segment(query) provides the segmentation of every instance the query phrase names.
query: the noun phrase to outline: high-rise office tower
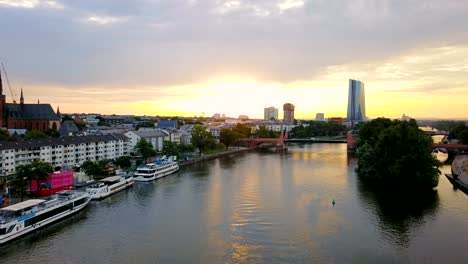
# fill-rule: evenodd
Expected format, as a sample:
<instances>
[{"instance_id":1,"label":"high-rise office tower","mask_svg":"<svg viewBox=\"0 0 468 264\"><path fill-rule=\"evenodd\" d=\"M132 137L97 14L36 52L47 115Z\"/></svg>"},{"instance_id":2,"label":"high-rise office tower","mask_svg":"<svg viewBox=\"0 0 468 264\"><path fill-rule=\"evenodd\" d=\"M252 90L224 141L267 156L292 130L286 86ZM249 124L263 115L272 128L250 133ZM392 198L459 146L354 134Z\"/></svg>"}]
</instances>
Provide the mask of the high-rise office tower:
<instances>
[{"instance_id":1,"label":"high-rise office tower","mask_svg":"<svg viewBox=\"0 0 468 264\"><path fill-rule=\"evenodd\" d=\"M358 122L366 120L365 99L365 92L364 85L361 81L349 79L349 84L348 104L347 115L347 122L351 124L351 126Z\"/></svg>"},{"instance_id":2,"label":"high-rise office tower","mask_svg":"<svg viewBox=\"0 0 468 264\"><path fill-rule=\"evenodd\" d=\"M293 104L287 103L283 105L284 116L283 121L286 123L293 124L294 122L294 113L295 107Z\"/></svg>"},{"instance_id":3,"label":"high-rise office tower","mask_svg":"<svg viewBox=\"0 0 468 264\"><path fill-rule=\"evenodd\" d=\"M264 120L272 120L270 119L278 120L278 109L274 107L267 107L269 108L264 108Z\"/></svg>"}]
</instances>

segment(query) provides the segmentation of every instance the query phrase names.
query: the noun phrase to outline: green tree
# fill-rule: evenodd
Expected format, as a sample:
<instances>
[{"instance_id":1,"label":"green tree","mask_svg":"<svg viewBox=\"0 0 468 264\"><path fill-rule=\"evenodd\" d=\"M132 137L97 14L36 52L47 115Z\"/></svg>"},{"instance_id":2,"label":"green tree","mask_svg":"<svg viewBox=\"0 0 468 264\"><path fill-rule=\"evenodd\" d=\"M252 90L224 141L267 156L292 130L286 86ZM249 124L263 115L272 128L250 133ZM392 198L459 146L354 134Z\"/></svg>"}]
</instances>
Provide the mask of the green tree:
<instances>
[{"instance_id":1,"label":"green tree","mask_svg":"<svg viewBox=\"0 0 468 264\"><path fill-rule=\"evenodd\" d=\"M114 164L118 166L122 169L126 169L130 168L132 164L131 160L129 156L122 156L115 159Z\"/></svg>"},{"instance_id":2,"label":"green tree","mask_svg":"<svg viewBox=\"0 0 468 264\"><path fill-rule=\"evenodd\" d=\"M179 154L179 149L176 143L169 141L164 141L163 143L162 154L170 156L178 156Z\"/></svg>"},{"instance_id":3,"label":"green tree","mask_svg":"<svg viewBox=\"0 0 468 264\"><path fill-rule=\"evenodd\" d=\"M87 174L88 175L93 177L93 179L98 179L102 178L105 173L104 170L105 169L103 165L98 162L89 160L86 160L81 166L81 170Z\"/></svg>"},{"instance_id":4,"label":"green tree","mask_svg":"<svg viewBox=\"0 0 468 264\"><path fill-rule=\"evenodd\" d=\"M441 164L431 153L432 139L417 127L416 122L394 121L388 119L380 118L364 124L360 131L360 142L358 150L358 173L364 179L374 180L386 186L391 190L430 190L437 186L440 172L438 168Z\"/></svg>"},{"instance_id":5,"label":"green tree","mask_svg":"<svg viewBox=\"0 0 468 264\"><path fill-rule=\"evenodd\" d=\"M216 145L216 141L215 139L210 132L207 131L205 127L199 125L195 125L193 128L191 141L192 145L199 149L199 154L201 155L204 150L209 149L215 146Z\"/></svg>"},{"instance_id":6,"label":"green tree","mask_svg":"<svg viewBox=\"0 0 468 264\"><path fill-rule=\"evenodd\" d=\"M463 144L468 144L468 128L460 132L458 136L458 140Z\"/></svg>"},{"instance_id":7,"label":"green tree","mask_svg":"<svg viewBox=\"0 0 468 264\"><path fill-rule=\"evenodd\" d=\"M233 144L237 141L239 140L239 136L236 132L231 129L230 129L225 128L220 131L220 142L221 142L225 145L225 149L228 150L229 146Z\"/></svg>"},{"instance_id":8,"label":"green tree","mask_svg":"<svg viewBox=\"0 0 468 264\"><path fill-rule=\"evenodd\" d=\"M52 138L56 138L60 137L60 133L56 130L54 129L50 129L44 132L48 137Z\"/></svg>"},{"instance_id":9,"label":"green tree","mask_svg":"<svg viewBox=\"0 0 468 264\"><path fill-rule=\"evenodd\" d=\"M150 157L152 157L156 155L156 152L152 144L144 139L145 138L143 138L139 140L135 147L135 151L143 157L145 161Z\"/></svg>"},{"instance_id":10,"label":"green tree","mask_svg":"<svg viewBox=\"0 0 468 264\"><path fill-rule=\"evenodd\" d=\"M259 138L269 138L270 136L269 130L265 127L267 126L261 125L257 131L256 130L255 136L257 136Z\"/></svg>"},{"instance_id":11,"label":"green tree","mask_svg":"<svg viewBox=\"0 0 468 264\"><path fill-rule=\"evenodd\" d=\"M240 138L249 138L251 135L251 128L244 124L238 123L232 130L239 135Z\"/></svg>"},{"instance_id":12,"label":"green tree","mask_svg":"<svg viewBox=\"0 0 468 264\"><path fill-rule=\"evenodd\" d=\"M16 166L16 176L12 183L15 189L18 190L21 196L21 201L23 201L26 190L31 181L36 181L37 185L39 185L39 182L45 180L49 174L53 172L53 168L51 164L40 160L35 160L28 164L24 164Z\"/></svg>"},{"instance_id":13,"label":"green tree","mask_svg":"<svg viewBox=\"0 0 468 264\"><path fill-rule=\"evenodd\" d=\"M28 132L27 132L24 138L26 140L37 139L48 138L48 135L43 132L36 130L32 130Z\"/></svg>"},{"instance_id":14,"label":"green tree","mask_svg":"<svg viewBox=\"0 0 468 264\"><path fill-rule=\"evenodd\" d=\"M0 141L7 141L10 137L10 136L7 130L0 129Z\"/></svg>"}]
</instances>

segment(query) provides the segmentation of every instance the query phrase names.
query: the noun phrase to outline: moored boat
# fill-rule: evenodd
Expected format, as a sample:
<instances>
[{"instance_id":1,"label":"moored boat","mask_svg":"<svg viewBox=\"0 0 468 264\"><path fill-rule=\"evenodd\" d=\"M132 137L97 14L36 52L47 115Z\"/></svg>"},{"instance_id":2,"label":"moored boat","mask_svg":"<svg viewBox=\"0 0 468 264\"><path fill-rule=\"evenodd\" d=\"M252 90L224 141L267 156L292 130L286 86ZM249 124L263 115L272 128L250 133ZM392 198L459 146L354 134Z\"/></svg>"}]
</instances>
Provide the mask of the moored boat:
<instances>
[{"instance_id":1,"label":"moored boat","mask_svg":"<svg viewBox=\"0 0 468 264\"><path fill-rule=\"evenodd\" d=\"M127 188L133 185L134 179L128 175L123 176L113 176L102 179L97 182L97 183L87 187L86 192L90 195L92 199L102 199Z\"/></svg>"},{"instance_id":2,"label":"moored boat","mask_svg":"<svg viewBox=\"0 0 468 264\"><path fill-rule=\"evenodd\" d=\"M0 209L0 244L3 244L14 239L30 233L36 230L80 211L88 204L91 198L86 192L70 191L62 191L47 199L32 199Z\"/></svg>"},{"instance_id":3,"label":"moored boat","mask_svg":"<svg viewBox=\"0 0 468 264\"><path fill-rule=\"evenodd\" d=\"M462 189L466 192L468 192L468 156L467 154L457 155L452 163L451 168L452 174L445 174L449 181L456 186L461 188Z\"/></svg>"},{"instance_id":4,"label":"moored boat","mask_svg":"<svg viewBox=\"0 0 468 264\"><path fill-rule=\"evenodd\" d=\"M179 166L177 162L172 161L168 160L161 160L163 161L158 161L154 163L147 164L143 166L138 167L133 177L135 181L140 181L145 182L150 181L166 176L175 172L179 170Z\"/></svg>"}]
</instances>

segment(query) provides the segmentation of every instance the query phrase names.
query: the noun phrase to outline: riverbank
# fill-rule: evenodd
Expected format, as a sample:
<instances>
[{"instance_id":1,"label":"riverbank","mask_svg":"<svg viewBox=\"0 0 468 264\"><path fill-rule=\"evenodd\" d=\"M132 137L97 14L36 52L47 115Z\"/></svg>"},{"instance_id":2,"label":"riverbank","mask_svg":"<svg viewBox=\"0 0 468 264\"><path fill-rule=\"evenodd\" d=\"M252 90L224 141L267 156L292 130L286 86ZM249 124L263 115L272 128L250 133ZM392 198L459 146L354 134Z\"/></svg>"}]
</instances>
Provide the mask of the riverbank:
<instances>
[{"instance_id":1,"label":"riverbank","mask_svg":"<svg viewBox=\"0 0 468 264\"><path fill-rule=\"evenodd\" d=\"M179 166L181 167L186 166L205 161L210 160L216 159L217 158L234 154L238 154L248 152L255 150L255 148L247 148L241 147L243 148L238 148L229 150L214 154L198 156L195 157L191 160L183 161L179 162Z\"/></svg>"}]
</instances>

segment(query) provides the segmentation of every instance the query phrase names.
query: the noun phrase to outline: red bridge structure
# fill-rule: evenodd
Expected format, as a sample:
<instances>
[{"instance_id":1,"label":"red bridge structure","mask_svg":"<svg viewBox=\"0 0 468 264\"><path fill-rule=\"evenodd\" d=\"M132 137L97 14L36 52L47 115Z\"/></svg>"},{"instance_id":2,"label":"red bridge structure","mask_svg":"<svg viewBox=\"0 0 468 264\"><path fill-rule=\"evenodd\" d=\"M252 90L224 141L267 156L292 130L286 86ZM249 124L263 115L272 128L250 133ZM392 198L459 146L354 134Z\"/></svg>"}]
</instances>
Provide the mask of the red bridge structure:
<instances>
[{"instance_id":1,"label":"red bridge structure","mask_svg":"<svg viewBox=\"0 0 468 264\"><path fill-rule=\"evenodd\" d=\"M250 148L256 148L263 144L266 145L273 145L274 148L278 151L287 149L287 144L284 140L288 138L288 132L281 132L281 133L279 138L247 138L240 140L246 143Z\"/></svg>"}]
</instances>

